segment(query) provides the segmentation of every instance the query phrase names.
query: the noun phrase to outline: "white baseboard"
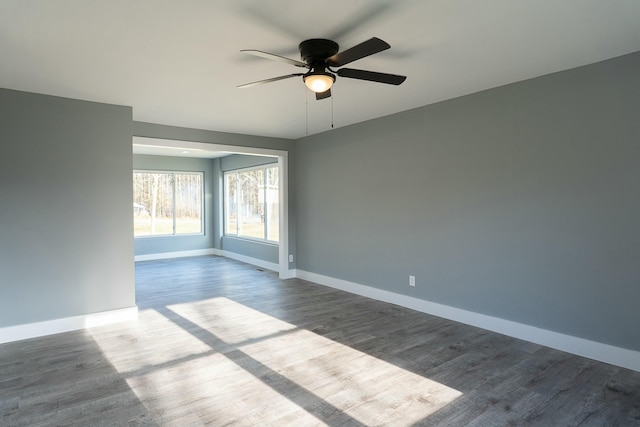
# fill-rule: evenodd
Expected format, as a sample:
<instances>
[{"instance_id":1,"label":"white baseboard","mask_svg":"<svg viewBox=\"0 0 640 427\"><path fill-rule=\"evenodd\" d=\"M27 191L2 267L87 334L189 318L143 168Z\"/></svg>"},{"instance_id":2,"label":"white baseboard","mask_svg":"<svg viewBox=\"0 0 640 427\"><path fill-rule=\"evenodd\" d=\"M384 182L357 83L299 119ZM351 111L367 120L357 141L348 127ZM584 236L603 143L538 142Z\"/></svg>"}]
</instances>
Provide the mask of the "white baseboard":
<instances>
[{"instance_id":1,"label":"white baseboard","mask_svg":"<svg viewBox=\"0 0 640 427\"><path fill-rule=\"evenodd\" d=\"M394 304L414 310L474 326L556 349L640 372L640 352L580 338L511 321L432 302L379 289L298 269L297 274L298 278L377 300Z\"/></svg>"},{"instance_id":2,"label":"white baseboard","mask_svg":"<svg viewBox=\"0 0 640 427\"><path fill-rule=\"evenodd\" d=\"M266 269L277 272L279 272L279 266L278 264L247 256L223 250L220 254L222 256L233 259L250 264Z\"/></svg>"},{"instance_id":3,"label":"white baseboard","mask_svg":"<svg viewBox=\"0 0 640 427\"><path fill-rule=\"evenodd\" d=\"M253 265L258 267L277 272L279 272L280 268L278 264L236 253L215 248L208 249L175 252L159 253L155 254L139 255L135 256L135 262L175 258L197 256L210 255L223 256ZM295 269L289 269L284 275L280 274L280 279L288 279L297 277Z\"/></svg>"},{"instance_id":4,"label":"white baseboard","mask_svg":"<svg viewBox=\"0 0 640 427\"><path fill-rule=\"evenodd\" d=\"M125 321L137 320L138 316L138 308L136 306L126 308L88 314L45 321L0 328L0 344L10 342L65 332Z\"/></svg>"},{"instance_id":5,"label":"white baseboard","mask_svg":"<svg viewBox=\"0 0 640 427\"><path fill-rule=\"evenodd\" d=\"M166 259L175 258L196 256L211 255L221 255L219 250L212 248L206 249L192 250L184 251L170 252L160 253L141 255L136 255L134 259L136 262L140 261L144 261Z\"/></svg>"},{"instance_id":6,"label":"white baseboard","mask_svg":"<svg viewBox=\"0 0 640 427\"><path fill-rule=\"evenodd\" d=\"M298 273L296 269L288 269L284 274L280 274L280 279L290 279L298 277Z\"/></svg>"}]
</instances>

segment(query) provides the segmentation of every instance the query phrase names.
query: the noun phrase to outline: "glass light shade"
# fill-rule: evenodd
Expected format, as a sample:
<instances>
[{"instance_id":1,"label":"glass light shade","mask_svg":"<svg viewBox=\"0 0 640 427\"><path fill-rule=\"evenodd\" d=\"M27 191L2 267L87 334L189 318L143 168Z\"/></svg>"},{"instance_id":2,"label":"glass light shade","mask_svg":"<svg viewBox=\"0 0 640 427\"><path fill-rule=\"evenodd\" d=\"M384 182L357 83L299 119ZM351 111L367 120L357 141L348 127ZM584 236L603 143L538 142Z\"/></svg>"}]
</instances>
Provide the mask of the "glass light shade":
<instances>
[{"instance_id":1,"label":"glass light shade","mask_svg":"<svg viewBox=\"0 0 640 427\"><path fill-rule=\"evenodd\" d=\"M314 92L321 93L326 91L330 89L335 79L334 77L328 74L312 74L305 77L304 81L307 87Z\"/></svg>"}]
</instances>

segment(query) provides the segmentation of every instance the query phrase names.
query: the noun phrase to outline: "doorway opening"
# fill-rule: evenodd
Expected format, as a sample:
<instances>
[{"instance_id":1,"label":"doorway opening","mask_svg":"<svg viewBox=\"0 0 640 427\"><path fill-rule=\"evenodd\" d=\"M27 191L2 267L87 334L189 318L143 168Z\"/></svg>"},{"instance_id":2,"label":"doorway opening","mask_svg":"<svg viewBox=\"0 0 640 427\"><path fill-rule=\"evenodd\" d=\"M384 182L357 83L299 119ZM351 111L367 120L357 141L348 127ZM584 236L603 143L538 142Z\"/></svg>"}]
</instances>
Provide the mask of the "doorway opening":
<instances>
[{"instance_id":1,"label":"doorway opening","mask_svg":"<svg viewBox=\"0 0 640 427\"><path fill-rule=\"evenodd\" d=\"M186 157L206 159L212 159L234 155L259 156L277 159L279 184L278 195L279 210L278 215L279 222L278 241L278 261L277 265L279 277L284 279L293 277L293 271L289 267L289 229L288 206L288 151L280 150L238 146L190 141L133 136L133 153L154 156ZM224 216L222 199L217 200L206 201L207 208L213 210L213 231L217 235L222 236L224 227L223 220ZM217 177L213 181L215 187L213 193L222 198L223 192L223 181Z\"/></svg>"}]
</instances>

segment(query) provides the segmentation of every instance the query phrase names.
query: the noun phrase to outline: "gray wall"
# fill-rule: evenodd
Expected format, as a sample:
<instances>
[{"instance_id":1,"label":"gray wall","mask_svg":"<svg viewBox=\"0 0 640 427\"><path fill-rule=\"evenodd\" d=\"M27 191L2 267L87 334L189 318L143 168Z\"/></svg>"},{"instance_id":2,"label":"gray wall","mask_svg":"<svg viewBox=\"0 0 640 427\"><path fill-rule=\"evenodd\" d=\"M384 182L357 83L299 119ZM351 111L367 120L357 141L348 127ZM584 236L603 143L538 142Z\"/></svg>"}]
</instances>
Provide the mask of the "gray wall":
<instances>
[{"instance_id":1,"label":"gray wall","mask_svg":"<svg viewBox=\"0 0 640 427\"><path fill-rule=\"evenodd\" d=\"M214 177L213 162L208 159L162 156L133 155L133 168L137 170L157 170L203 172L204 176L204 233L200 235L155 236L135 238L135 255L142 255L206 249L213 248L214 215L213 196Z\"/></svg>"},{"instance_id":2,"label":"gray wall","mask_svg":"<svg viewBox=\"0 0 640 427\"><path fill-rule=\"evenodd\" d=\"M293 161L295 154L295 144L293 140L234 134L221 132L186 128L141 122L133 122L134 128L133 132L135 136L207 143L244 147L280 150L289 152L289 172L288 176L289 192L289 252L294 254L296 249L295 212L295 184L293 180L294 168ZM278 249L273 245L249 242L245 240L222 237L221 220L217 217L222 214L221 210L215 209L213 221L212 247L271 262L278 263ZM222 196L222 170L227 170L264 164L266 158L258 156L236 156L232 155L221 159L213 159L213 186L212 197L214 201L221 200ZM289 264L289 268L295 268L295 261ZM169 251L188 250L186 249L173 249ZM164 247L168 252L171 246Z\"/></svg>"},{"instance_id":3,"label":"gray wall","mask_svg":"<svg viewBox=\"0 0 640 427\"><path fill-rule=\"evenodd\" d=\"M0 139L2 147L0 158L0 298L0 327L29 323L135 306L131 201L132 197L131 158L132 114L131 108L0 89Z\"/></svg>"},{"instance_id":4,"label":"gray wall","mask_svg":"<svg viewBox=\"0 0 640 427\"><path fill-rule=\"evenodd\" d=\"M502 87L299 140L296 149L297 268L304 270L625 348L640 351L640 224L640 52L615 59ZM408 287L409 274L416 275L416 288Z\"/></svg>"},{"instance_id":5,"label":"gray wall","mask_svg":"<svg viewBox=\"0 0 640 427\"><path fill-rule=\"evenodd\" d=\"M279 251L278 246L270 243L262 242L258 242L222 235L221 240L221 249L231 252L278 264L279 260ZM220 158L220 166L221 174L227 171L264 165L268 164L277 163L277 158L260 156L238 155L233 155Z\"/></svg>"}]
</instances>

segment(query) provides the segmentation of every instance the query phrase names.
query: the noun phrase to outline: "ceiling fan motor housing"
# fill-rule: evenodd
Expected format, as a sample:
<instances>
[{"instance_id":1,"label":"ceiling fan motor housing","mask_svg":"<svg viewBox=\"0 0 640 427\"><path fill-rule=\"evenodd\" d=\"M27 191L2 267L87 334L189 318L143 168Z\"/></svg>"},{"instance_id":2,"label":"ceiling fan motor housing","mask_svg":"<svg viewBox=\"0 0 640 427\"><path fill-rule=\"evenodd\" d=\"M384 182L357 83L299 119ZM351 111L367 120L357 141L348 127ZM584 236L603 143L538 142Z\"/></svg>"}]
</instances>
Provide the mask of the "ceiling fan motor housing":
<instances>
[{"instance_id":1,"label":"ceiling fan motor housing","mask_svg":"<svg viewBox=\"0 0 640 427\"><path fill-rule=\"evenodd\" d=\"M299 43L299 49L302 60L310 67L320 64L324 67L325 60L339 52L339 45L334 41L326 39L310 39Z\"/></svg>"}]
</instances>

